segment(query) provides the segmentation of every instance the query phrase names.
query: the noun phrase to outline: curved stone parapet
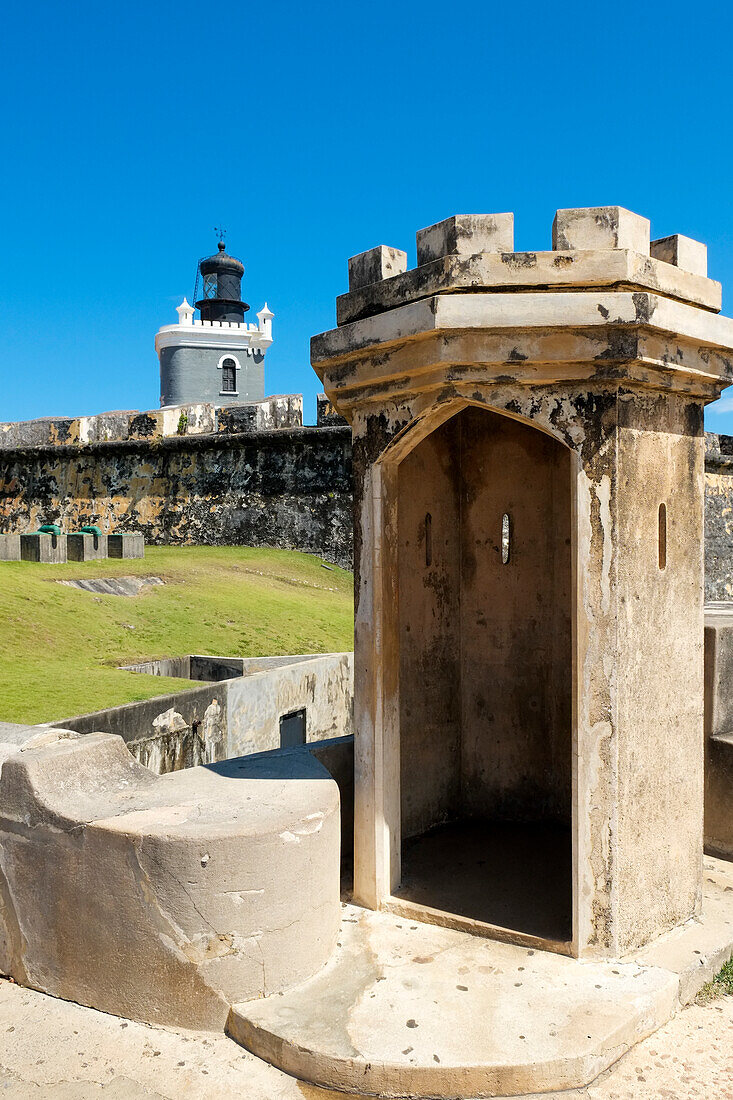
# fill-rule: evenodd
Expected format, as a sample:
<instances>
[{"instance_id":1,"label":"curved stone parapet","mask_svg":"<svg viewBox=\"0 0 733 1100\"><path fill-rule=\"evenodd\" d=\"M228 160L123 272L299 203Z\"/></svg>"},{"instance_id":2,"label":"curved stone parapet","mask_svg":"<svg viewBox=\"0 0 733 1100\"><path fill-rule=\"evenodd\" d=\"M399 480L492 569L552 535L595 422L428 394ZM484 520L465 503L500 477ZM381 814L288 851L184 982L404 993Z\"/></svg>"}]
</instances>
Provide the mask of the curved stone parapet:
<instances>
[{"instance_id":1,"label":"curved stone parapet","mask_svg":"<svg viewBox=\"0 0 733 1100\"><path fill-rule=\"evenodd\" d=\"M335 944L339 923L339 798L337 784L310 754L276 756L250 764L243 758L157 777L132 759L121 738L111 735L29 730L26 737L4 738L0 729L2 772L0 779L0 970L24 985L101 1010L150 1023L209 1029L222 1029L231 1003L281 991L309 977L325 963Z\"/></svg>"}]
</instances>

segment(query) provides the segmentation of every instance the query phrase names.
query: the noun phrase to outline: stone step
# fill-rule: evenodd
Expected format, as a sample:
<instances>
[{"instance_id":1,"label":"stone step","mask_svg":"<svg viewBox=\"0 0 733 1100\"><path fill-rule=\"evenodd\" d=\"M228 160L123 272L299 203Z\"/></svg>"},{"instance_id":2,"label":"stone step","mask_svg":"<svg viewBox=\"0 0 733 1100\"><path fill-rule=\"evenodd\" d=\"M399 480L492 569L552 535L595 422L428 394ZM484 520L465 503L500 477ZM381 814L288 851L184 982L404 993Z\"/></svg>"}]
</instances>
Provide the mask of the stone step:
<instances>
[{"instance_id":1,"label":"stone step","mask_svg":"<svg viewBox=\"0 0 733 1100\"><path fill-rule=\"evenodd\" d=\"M296 1077L324 1087L383 1097L461 1098L515 1095L580 1087L588 1083L636 1043L668 1020L678 1005L679 976L671 970L630 961L585 962L552 953L475 937L465 932L345 906L337 949L328 964L314 978L283 994L233 1005L227 1025L228 1034L251 1052Z\"/></svg>"}]
</instances>

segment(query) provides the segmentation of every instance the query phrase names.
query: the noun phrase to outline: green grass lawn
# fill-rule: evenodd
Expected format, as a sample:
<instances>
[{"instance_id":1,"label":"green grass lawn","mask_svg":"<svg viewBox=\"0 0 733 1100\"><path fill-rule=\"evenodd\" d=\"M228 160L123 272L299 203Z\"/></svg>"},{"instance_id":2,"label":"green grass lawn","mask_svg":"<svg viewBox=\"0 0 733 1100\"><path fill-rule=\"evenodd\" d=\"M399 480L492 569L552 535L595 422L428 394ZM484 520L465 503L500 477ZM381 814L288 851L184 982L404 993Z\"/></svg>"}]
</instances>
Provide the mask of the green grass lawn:
<instances>
[{"instance_id":1,"label":"green grass lawn","mask_svg":"<svg viewBox=\"0 0 733 1100\"><path fill-rule=\"evenodd\" d=\"M53 566L22 562L0 562L0 721L35 723L59 719L194 686L187 681L122 672L115 666L140 660L191 653L248 656L351 650L353 644L352 575L335 567L324 569L319 558L294 552L238 547L147 547L145 560L75 563ZM101 596L59 584L58 580L136 574L160 576L166 585L149 587L138 597Z\"/></svg>"}]
</instances>

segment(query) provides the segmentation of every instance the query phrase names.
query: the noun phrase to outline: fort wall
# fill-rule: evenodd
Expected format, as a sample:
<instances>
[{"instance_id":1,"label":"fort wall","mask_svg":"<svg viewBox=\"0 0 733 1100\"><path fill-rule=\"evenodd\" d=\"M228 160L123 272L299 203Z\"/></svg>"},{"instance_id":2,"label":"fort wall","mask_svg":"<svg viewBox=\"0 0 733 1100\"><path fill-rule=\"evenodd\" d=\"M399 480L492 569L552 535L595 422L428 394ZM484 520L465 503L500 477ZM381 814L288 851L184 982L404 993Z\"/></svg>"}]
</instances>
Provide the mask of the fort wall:
<instances>
[{"instance_id":1,"label":"fort wall","mask_svg":"<svg viewBox=\"0 0 733 1100\"><path fill-rule=\"evenodd\" d=\"M43 522L57 522L69 530L93 522L108 531L141 531L151 545L184 544L275 546L314 553L346 568L352 567L351 432L323 399L317 427L299 427L299 403L291 395L225 410L204 406L190 409L186 434L171 434L180 420L180 410L155 410L150 413L107 413L91 419L34 421L0 426L0 535L34 530ZM708 601L733 600L733 436L706 433L705 468L705 597Z\"/></svg>"},{"instance_id":2,"label":"fort wall","mask_svg":"<svg viewBox=\"0 0 733 1100\"><path fill-rule=\"evenodd\" d=\"M130 439L106 442L49 444L0 449L0 533L34 530L42 523L57 522L67 531L92 522L108 532L142 531L148 544L184 544L272 546L317 554L347 568L351 567L352 526L351 509L351 432L345 427L312 427Z\"/></svg>"},{"instance_id":3,"label":"fort wall","mask_svg":"<svg viewBox=\"0 0 733 1100\"><path fill-rule=\"evenodd\" d=\"M297 711L302 720L301 733L303 744L348 736L353 733L353 656L349 653L253 658L189 656L145 663L131 668L143 673L183 677L205 681L200 688L184 687L181 691L43 724L84 734L101 732L121 736L135 759L158 774L244 755L268 751L283 746L283 721Z\"/></svg>"},{"instance_id":4,"label":"fort wall","mask_svg":"<svg viewBox=\"0 0 733 1100\"><path fill-rule=\"evenodd\" d=\"M706 433L705 480L705 598L707 602L733 600L733 436Z\"/></svg>"}]
</instances>

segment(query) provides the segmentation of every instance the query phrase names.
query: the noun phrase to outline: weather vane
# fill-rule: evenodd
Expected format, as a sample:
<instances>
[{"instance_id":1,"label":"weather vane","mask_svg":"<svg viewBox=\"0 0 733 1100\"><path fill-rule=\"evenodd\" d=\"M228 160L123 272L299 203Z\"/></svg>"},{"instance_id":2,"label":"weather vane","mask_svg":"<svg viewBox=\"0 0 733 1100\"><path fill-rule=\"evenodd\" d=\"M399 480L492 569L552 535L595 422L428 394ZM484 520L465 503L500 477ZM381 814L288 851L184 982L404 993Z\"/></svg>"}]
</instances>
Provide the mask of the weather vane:
<instances>
[{"instance_id":1,"label":"weather vane","mask_svg":"<svg viewBox=\"0 0 733 1100\"><path fill-rule=\"evenodd\" d=\"M219 227L214 227L215 234L216 232L220 243L223 243L225 238L226 232L225 228Z\"/></svg>"}]
</instances>

